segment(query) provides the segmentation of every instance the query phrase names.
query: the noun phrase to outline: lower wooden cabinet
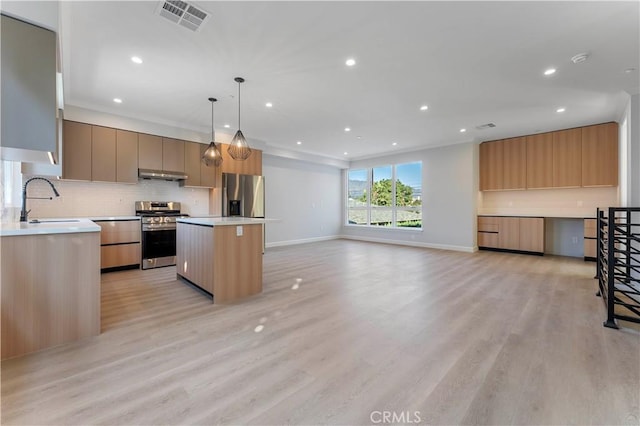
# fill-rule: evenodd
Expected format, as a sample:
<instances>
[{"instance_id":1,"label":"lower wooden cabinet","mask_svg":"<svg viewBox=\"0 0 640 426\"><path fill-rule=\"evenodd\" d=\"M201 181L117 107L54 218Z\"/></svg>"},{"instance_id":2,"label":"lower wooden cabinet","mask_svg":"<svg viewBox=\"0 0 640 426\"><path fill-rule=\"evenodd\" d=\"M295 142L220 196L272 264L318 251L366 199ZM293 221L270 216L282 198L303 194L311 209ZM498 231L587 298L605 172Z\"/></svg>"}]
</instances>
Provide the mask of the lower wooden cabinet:
<instances>
[{"instance_id":1,"label":"lower wooden cabinet","mask_svg":"<svg viewBox=\"0 0 640 426\"><path fill-rule=\"evenodd\" d=\"M520 252L527 252L539 254L544 253L544 218L538 217L511 217L489 216L478 216L478 247L482 249L497 249Z\"/></svg>"},{"instance_id":2,"label":"lower wooden cabinet","mask_svg":"<svg viewBox=\"0 0 640 426\"><path fill-rule=\"evenodd\" d=\"M93 221L101 227L101 270L105 272L116 269L135 268L140 266L141 260L141 224L139 219L125 219L121 220Z\"/></svg>"},{"instance_id":3,"label":"lower wooden cabinet","mask_svg":"<svg viewBox=\"0 0 640 426\"><path fill-rule=\"evenodd\" d=\"M584 260L594 261L596 260L597 252L597 219L584 218Z\"/></svg>"}]
</instances>

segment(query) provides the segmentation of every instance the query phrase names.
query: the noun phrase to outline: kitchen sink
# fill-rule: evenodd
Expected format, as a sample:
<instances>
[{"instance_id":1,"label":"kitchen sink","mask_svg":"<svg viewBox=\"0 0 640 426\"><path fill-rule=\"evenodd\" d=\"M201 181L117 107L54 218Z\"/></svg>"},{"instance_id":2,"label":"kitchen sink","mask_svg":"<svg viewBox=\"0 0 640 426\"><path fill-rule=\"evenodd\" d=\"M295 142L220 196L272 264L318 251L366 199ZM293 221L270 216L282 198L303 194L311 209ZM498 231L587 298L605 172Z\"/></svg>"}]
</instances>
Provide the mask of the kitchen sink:
<instances>
[{"instance_id":1,"label":"kitchen sink","mask_svg":"<svg viewBox=\"0 0 640 426\"><path fill-rule=\"evenodd\" d=\"M62 223L75 222L79 222L79 220L42 220L34 219L29 221L30 224L47 223Z\"/></svg>"}]
</instances>

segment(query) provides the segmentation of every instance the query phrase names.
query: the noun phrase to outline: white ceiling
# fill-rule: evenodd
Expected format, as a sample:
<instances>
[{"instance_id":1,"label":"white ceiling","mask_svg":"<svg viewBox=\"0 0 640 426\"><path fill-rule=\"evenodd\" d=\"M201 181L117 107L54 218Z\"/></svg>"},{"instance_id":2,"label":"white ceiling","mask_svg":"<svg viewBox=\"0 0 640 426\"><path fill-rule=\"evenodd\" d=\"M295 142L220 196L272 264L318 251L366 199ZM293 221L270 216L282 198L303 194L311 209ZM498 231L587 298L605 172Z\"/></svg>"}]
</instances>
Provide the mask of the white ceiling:
<instances>
[{"instance_id":1,"label":"white ceiling","mask_svg":"<svg viewBox=\"0 0 640 426\"><path fill-rule=\"evenodd\" d=\"M237 75L247 79L242 86L242 131L251 140L264 142L269 147L301 151L341 159L353 159L432 146L488 140L620 119L628 93L638 93L640 61L640 2L205 2L192 2L212 14L198 33L190 31L155 14L160 1L126 2L64 1L60 7L66 104L207 132L211 125L209 97L216 96L216 130L232 134L237 128ZM580 64L571 63L571 56L589 51L590 59ZM474 126L489 122L497 124L495 129L478 131ZM543 77L544 69L557 67L556 75ZM350 68L344 65L348 57L357 59L357 65ZM129 60L135 54L145 61L137 66ZM113 104L113 97L123 98L123 104ZM423 103L430 107L426 112L418 109ZM558 107L566 107L564 114L555 113ZM268 100L275 105L268 110L264 105Z\"/></svg>"}]
</instances>

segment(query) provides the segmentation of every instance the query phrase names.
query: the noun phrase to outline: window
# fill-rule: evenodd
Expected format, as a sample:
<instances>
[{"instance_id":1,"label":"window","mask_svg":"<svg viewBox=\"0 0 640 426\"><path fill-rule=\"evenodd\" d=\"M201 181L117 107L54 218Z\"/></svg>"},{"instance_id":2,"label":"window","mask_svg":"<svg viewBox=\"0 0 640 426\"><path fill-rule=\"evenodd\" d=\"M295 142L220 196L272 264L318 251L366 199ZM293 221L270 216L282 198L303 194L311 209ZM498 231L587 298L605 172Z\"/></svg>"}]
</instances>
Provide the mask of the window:
<instances>
[{"instance_id":1,"label":"window","mask_svg":"<svg viewBox=\"0 0 640 426\"><path fill-rule=\"evenodd\" d=\"M386 165L374 167L370 169L356 169L348 171L347 194L347 224L352 225L366 225L374 227L422 228L422 162L414 162L395 165Z\"/></svg>"}]
</instances>

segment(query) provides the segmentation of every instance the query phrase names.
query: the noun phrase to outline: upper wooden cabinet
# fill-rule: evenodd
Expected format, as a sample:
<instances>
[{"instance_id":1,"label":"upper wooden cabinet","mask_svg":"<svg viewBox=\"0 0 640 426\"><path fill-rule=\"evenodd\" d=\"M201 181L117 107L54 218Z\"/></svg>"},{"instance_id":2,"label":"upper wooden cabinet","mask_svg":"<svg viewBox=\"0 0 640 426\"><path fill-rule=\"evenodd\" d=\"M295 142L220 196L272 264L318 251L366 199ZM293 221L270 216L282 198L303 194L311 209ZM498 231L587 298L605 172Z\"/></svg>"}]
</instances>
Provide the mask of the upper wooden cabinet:
<instances>
[{"instance_id":1,"label":"upper wooden cabinet","mask_svg":"<svg viewBox=\"0 0 640 426\"><path fill-rule=\"evenodd\" d=\"M65 120L63 124L63 178L74 180L91 180L92 174L92 125Z\"/></svg>"},{"instance_id":2,"label":"upper wooden cabinet","mask_svg":"<svg viewBox=\"0 0 640 426\"><path fill-rule=\"evenodd\" d=\"M116 132L116 181L124 183L138 183L138 134L139 133L117 129Z\"/></svg>"},{"instance_id":3,"label":"upper wooden cabinet","mask_svg":"<svg viewBox=\"0 0 640 426\"><path fill-rule=\"evenodd\" d=\"M494 141L492 142L485 142L480 145L480 190L503 190L503 145L502 141Z\"/></svg>"},{"instance_id":4,"label":"upper wooden cabinet","mask_svg":"<svg viewBox=\"0 0 640 426\"><path fill-rule=\"evenodd\" d=\"M582 186L586 187L607 186L618 186L618 125L615 123L606 123L598 125L582 127Z\"/></svg>"},{"instance_id":5,"label":"upper wooden cabinet","mask_svg":"<svg viewBox=\"0 0 640 426\"><path fill-rule=\"evenodd\" d=\"M526 137L502 139L503 149L503 182L502 189L506 190L519 189L526 189L527 165L527 158Z\"/></svg>"},{"instance_id":6,"label":"upper wooden cabinet","mask_svg":"<svg viewBox=\"0 0 640 426\"><path fill-rule=\"evenodd\" d=\"M162 170L166 171L181 172L185 172L185 148L184 141L170 138L162 138Z\"/></svg>"},{"instance_id":7,"label":"upper wooden cabinet","mask_svg":"<svg viewBox=\"0 0 640 426\"><path fill-rule=\"evenodd\" d=\"M205 165L201 160L205 150L208 148L208 145L192 142L185 141L185 170L184 170L188 177L186 180L181 182L181 186L194 187L201 187L214 188L216 180L216 173L219 167L212 166L210 167Z\"/></svg>"},{"instance_id":8,"label":"upper wooden cabinet","mask_svg":"<svg viewBox=\"0 0 640 426\"><path fill-rule=\"evenodd\" d=\"M96 126L92 126L92 145L91 168L91 181L116 182L116 130L111 128Z\"/></svg>"},{"instance_id":9,"label":"upper wooden cabinet","mask_svg":"<svg viewBox=\"0 0 640 426\"><path fill-rule=\"evenodd\" d=\"M251 175L262 175L262 151L254 149L253 148L250 157L245 160L235 160L231 158L228 152L228 144L220 144L220 148L222 153L223 162L221 166L222 173L227 173Z\"/></svg>"},{"instance_id":10,"label":"upper wooden cabinet","mask_svg":"<svg viewBox=\"0 0 640 426\"><path fill-rule=\"evenodd\" d=\"M206 166L202 161L199 161L200 166L200 186L204 187L213 188L215 187L217 182L220 181L221 183L221 167L215 166ZM200 144L200 153L199 160L201 159L205 151L209 146L206 144Z\"/></svg>"},{"instance_id":11,"label":"upper wooden cabinet","mask_svg":"<svg viewBox=\"0 0 640 426\"><path fill-rule=\"evenodd\" d=\"M526 166L527 188L531 189L548 188L553 186L553 133L545 133L543 134L531 135L526 137Z\"/></svg>"},{"instance_id":12,"label":"upper wooden cabinet","mask_svg":"<svg viewBox=\"0 0 640 426\"><path fill-rule=\"evenodd\" d=\"M581 168L582 162L582 158L581 128L577 128L553 132L553 187L580 187L582 182L582 173Z\"/></svg>"},{"instance_id":13,"label":"upper wooden cabinet","mask_svg":"<svg viewBox=\"0 0 640 426\"><path fill-rule=\"evenodd\" d=\"M615 122L597 125L482 143L480 147L479 169L480 173L480 190L538 189L543 188L569 188L603 186L616 186L618 182L618 126Z\"/></svg>"},{"instance_id":14,"label":"upper wooden cabinet","mask_svg":"<svg viewBox=\"0 0 640 426\"><path fill-rule=\"evenodd\" d=\"M139 133L138 138L138 167L142 169L158 170L162 170L163 162L163 146L162 137Z\"/></svg>"}]
</instances>

